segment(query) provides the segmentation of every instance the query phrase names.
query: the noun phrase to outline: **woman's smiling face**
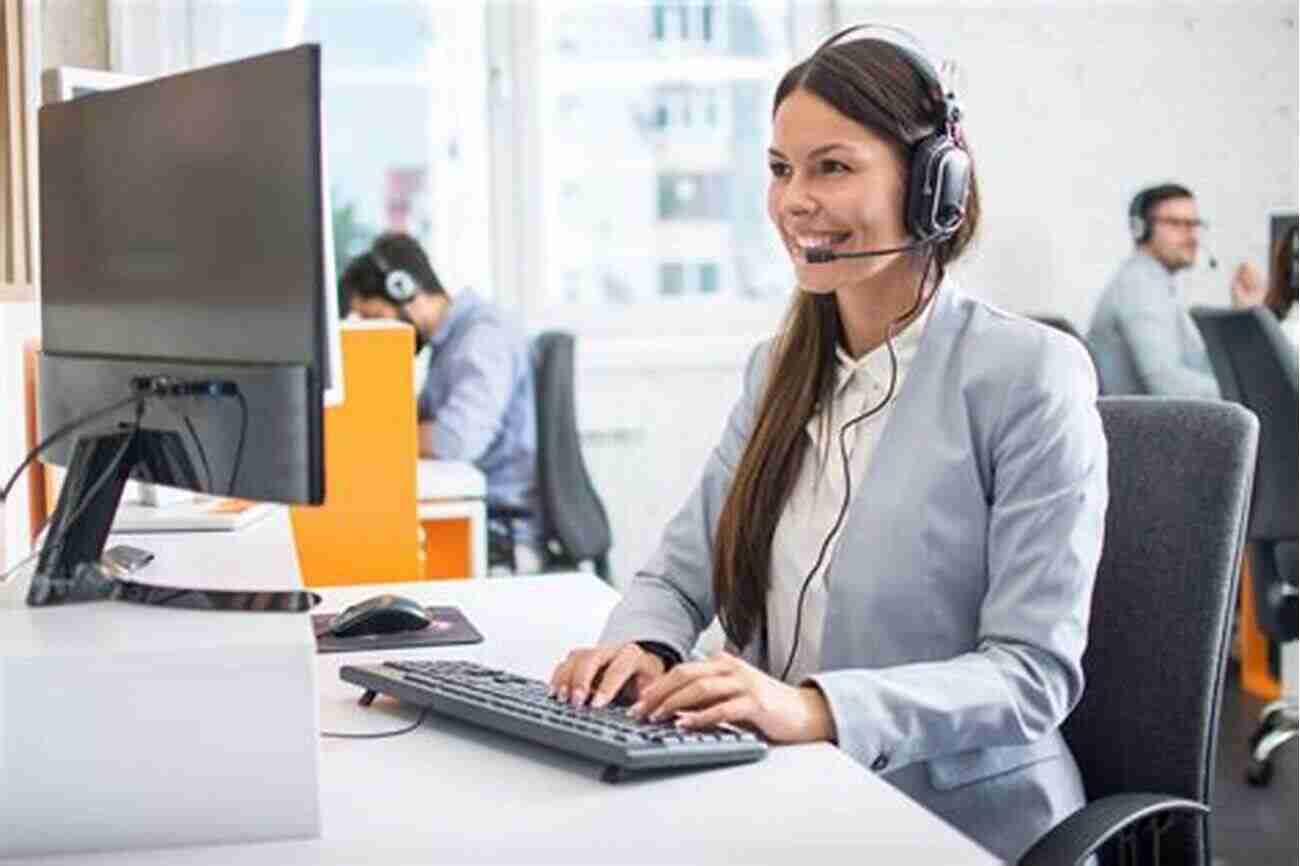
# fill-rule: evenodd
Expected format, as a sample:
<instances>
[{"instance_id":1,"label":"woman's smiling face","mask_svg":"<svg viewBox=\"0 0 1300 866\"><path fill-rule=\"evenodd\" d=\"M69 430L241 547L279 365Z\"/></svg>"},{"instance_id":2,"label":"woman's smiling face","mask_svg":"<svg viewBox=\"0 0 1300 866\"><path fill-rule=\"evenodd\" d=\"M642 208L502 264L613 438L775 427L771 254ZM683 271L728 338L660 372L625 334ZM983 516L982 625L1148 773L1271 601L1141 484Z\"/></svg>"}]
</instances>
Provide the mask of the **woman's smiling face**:
<instances>
[{"instance_id":1,"label":"woman's smiling face","mask_svg":"<svg viewBox=\"0 0 1300 866\"><path fill-rule=\"evenodd\" d=\"M845 252L892 248L910 243L904 223L905 162L896 145L842 114L814 94L797 87L783 100L774 115L772 145L768 152L771 171L767 210L794 264L798 283L805 290L823 294L871 278L894 260L894 256L808 264L805 251L813 247Z\"/></svg>"}]
</instances>

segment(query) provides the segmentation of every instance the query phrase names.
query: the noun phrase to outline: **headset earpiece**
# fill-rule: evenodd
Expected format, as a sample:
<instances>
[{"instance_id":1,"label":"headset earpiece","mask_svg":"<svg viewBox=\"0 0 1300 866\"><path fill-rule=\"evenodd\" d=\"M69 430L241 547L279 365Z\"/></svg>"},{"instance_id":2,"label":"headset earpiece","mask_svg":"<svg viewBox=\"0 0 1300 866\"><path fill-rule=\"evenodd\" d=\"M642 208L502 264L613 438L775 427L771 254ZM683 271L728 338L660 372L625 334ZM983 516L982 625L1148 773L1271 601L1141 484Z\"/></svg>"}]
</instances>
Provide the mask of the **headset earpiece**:
<instances>
[{"instance_id":1,"label":"headset earpiece","mask_svg":"<svg viewBox=\"0 0 1300 866\"><path fill-rule=\"evenodd\" d=\"M1146 209L1149 190L1142 190L1132 200L1129 210L1129 228L1131 237L1134 242L1139 244L1144 243L1150 239L1150 226L1146 217Z\"/></svg>"},{"instance_id":2,"label":"headset earpiece","mask_svg":"<svg viewBox=\"0 0 1300 866\"><path fill-rule=\"evenodd\" d=\"M971 174L971 161L968 153L944 131L932 135L921 141L913 151L908 189L907 214L907 227L912 234L921 239L941 239L954 234L964 221Z\"/></svg>"},{"instance_id":3,"label":"headset earpiece","mask_svg":"<svg viewBox=\"0 0 1300 866\"><path fill-rule=\"evenodd\" d=\"M886 43L898 50L922 78L931 85L940 109L935 131L913 145L906 198L906 224L909 232L921 242L939 241L953 235L964 222L972 172L971 159L959 136L961 110L955 93L946 89L937 67L926 55L918 40L907 31L885 25L860 24L842 30L824 41L814 54L819 54L851 33L866 31L862 38Z\"/></svg>"},{"instance_id":4,"label":"headset earpiece","mask_svg":"<svg viewBox=\"0 0 1300 866\"><path fill-rule=\"evenodd\" d=\"M418 289L418 284L408 271L399 268L397 269L391 267L385 257L376 249L372 247L370 257L382 275L384 291L390 301L400 305L404 305L413 299Z\"/></svg>"}]
</instances>

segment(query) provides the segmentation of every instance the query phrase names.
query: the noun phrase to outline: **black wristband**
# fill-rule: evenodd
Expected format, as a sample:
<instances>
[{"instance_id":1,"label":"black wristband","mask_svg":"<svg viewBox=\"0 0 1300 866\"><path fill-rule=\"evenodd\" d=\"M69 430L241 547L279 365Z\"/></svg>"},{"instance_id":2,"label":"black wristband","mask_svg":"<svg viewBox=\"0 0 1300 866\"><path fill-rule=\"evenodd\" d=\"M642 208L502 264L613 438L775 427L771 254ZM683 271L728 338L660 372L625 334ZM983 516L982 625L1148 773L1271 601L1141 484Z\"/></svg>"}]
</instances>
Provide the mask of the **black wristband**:
<instances>
[{"instance_id":1,"label":"black wristband","mask_svg":"<svg viewBox=\"0 0 1300 866\"><path fill-rule=\"evenodd\" d=\"M664 666L665 673L682 660L677 651L668 645L656 641L644 640L635 642L642 650L660 659Z\"/></svg>"}]
</instances>

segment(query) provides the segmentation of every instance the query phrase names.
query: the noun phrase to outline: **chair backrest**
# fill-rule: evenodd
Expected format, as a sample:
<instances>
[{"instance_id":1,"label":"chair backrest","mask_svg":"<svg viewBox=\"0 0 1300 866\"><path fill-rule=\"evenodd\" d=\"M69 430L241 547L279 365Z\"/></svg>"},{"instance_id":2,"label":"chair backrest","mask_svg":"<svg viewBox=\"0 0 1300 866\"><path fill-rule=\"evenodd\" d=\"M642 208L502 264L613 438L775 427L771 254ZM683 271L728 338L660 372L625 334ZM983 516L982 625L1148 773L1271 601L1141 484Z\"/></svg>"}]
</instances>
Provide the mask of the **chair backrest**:
<instances>
[{"instance_id":1,"label":"chair backrest","mask_svg":"<svg viewBox=\"0 0 1300 866\"><path fill-rule=\"evenodd\" d=\"M1083 342L1083 338L1070 321L1062 317L1050 315L1039 315L1035 314L1029 316L1032 320L1056 329L1068 334Z\"/></svg>"},{"instance_id":2,"label":"chair backrest","mask_svg":"<svg viewBox=\"0 0 1300 866\"><path fill-rule=\"evenodd\" d=\"M608 554L612 544L609 522L604 506L592 483L583 457L576 418L574 372L574 336L564 332L544 332L535 338L532 345L538 425L537 458L541 523L549 566L573 567L584 561L591 561L602 578L608 579Z\"/></svg>"},{"instance_id":3,"label":"chair backrest","mask_svg":"<svg viewBox=\"0 0 1300 866\"><path fill-rule=\"evenodd\" d=\"M1089 800L1119 793L1149 792L1183 797L1209 804L1218 721L1238 570L1255 459L1258 423L1248 410L1227 402L1140 397L1115 397L1098 401L1109 449L1109 498L1105 537L1094 593L1088 646L1083 661L1086 683L1082 700L1061 728L1078 762ZM1209 841L1202 822L1184 821L1174 825L1161 843L1170 863L1208 864Z\"/></svg>"},{"instance_id":4,"label":"chair backrest","mask_svg":"<svg viewBox=\"0 0 1300 866\"><path fill-rule=\"evenodd\" d=\"M1274 315L1263 306L1244 310L1196 308L1191 313L1202 334L1223 396L1242 403L1259 417L1260 443L1248 534L1256 620L1262 631L1278 641L1294 640L1297 632L1296 596L1284 588L1295 585L1297 573L1297 477L1300 467L1298 432L1297 349L1282 331Z\"/></svg>"},{"instance_id":5,"label":"chair backrest","mask_svg":"<svg viewBox=\"0 0 1300 866\"><path fill-rule=\"evenodd\" d=\"M1258 462L1248 537L1265 540L1296 540L1298 520L1296 479L1300 471L1300 454L1298 420L1297 353L1271 312L1262 306L1244 310L1194 309L1191 313L1204 339L1223 397L1240 402L1258 416L1260 427Z\"/></svg>"}]
</instances>

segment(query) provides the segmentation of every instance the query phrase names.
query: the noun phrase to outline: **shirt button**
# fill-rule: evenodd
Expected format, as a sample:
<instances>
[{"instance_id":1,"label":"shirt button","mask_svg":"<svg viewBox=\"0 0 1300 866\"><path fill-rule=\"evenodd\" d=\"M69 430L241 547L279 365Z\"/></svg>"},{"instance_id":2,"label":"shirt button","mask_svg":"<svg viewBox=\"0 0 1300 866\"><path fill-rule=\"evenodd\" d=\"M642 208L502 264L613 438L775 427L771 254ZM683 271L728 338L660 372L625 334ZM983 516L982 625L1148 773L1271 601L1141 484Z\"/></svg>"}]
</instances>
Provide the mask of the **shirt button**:
<instances>
[{"instance_id":1,"label":"shirt button","mask_svg":"<svg viewBox=\"0 0 1300 866\"><path fill-rule=\"evenodd\" d=\"M889 763L888 757L884 754L879 754L869 767L874 771L879 772L885 769Z\"/></svg>"}]
</instances>

